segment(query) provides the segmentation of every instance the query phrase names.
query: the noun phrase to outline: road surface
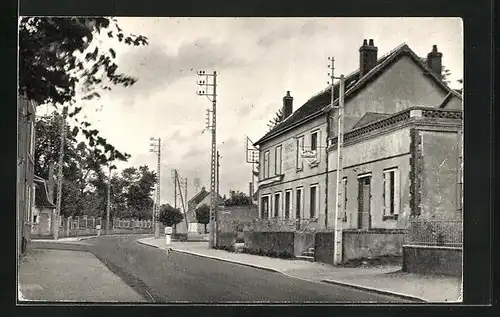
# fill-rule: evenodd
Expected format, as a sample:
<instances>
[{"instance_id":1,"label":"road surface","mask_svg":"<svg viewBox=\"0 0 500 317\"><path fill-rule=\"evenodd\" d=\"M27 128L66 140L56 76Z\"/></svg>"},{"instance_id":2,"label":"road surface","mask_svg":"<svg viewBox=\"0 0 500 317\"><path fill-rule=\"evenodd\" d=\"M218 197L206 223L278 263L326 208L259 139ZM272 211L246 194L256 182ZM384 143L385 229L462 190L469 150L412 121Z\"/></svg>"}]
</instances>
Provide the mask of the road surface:
<instances>
[{"instance_id":1,"label":"road surface","mask_svg":"<svg viewBox=\"0 0 500 317\"><path fill-rule=\"evenodd\" d=\"M401 303L409 301L394 297L318 282L310 282L263 270L181 253L173 252L168 256L164 250L140 244L136 240L142 237L137 235L130 236L104 236L83 241L87 245L33 242L34 248L50 248L84 250L91 252L139 293L151 302L163 303L170 302L213 303L243 302L278 303L299 303L303 302L318 303Z\"/></svg>"}]
</instances>

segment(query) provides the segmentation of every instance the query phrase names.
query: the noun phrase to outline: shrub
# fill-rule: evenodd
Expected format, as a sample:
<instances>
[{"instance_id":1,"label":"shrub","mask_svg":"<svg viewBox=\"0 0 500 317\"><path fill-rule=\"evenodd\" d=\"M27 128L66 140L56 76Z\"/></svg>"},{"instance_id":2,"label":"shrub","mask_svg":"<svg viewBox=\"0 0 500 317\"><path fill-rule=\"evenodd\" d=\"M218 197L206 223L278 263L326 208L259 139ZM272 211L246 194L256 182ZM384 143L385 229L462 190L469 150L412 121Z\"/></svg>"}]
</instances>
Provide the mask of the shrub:
<instances>
[{"instance_id":1,"label":"shrub","mask_svg":"<svg viewBox=\"0 0 500 317\"><path fill-rule=\"evenodd\" d=\"M244 238L242 237L237 237L235 241L237 243L244 243Z\"/></svg>"}]
</instances>

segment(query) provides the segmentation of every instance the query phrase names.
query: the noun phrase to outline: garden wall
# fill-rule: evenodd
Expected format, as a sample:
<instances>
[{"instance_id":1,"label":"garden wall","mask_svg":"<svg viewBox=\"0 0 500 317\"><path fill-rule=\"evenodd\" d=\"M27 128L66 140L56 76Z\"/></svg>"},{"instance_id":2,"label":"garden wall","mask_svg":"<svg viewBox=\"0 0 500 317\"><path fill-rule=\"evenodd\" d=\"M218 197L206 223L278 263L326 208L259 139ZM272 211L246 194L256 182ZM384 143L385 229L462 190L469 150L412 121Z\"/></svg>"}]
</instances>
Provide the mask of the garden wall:
<instances>
[{"instance_id":1,"label":"garden wall","mask_svg":"<svg viewBox=\"0 0 500 317\"><path fill-rule=\"evenodd\" d=\"M410 273L439 274L462 277L462 248L458 247L421 246L417 245L411 246L406 244L403 248L403 271Z\"/></svg>"}]
</instances>

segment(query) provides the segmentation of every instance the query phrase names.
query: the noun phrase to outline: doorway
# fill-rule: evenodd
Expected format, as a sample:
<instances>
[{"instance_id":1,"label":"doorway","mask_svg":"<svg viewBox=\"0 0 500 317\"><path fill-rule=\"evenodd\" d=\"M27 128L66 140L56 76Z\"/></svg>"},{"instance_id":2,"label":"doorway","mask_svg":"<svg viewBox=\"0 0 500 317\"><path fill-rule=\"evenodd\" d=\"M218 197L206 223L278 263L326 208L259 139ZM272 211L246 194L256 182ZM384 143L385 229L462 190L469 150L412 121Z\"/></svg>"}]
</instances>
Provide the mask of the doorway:
<instances>
[{"instance_id":1,"label":"doorway","mask_svg":"<svg viewBox=\"0 0 500 317\"><path fill-rule=\"evenodd\" d=\"M363 176L358 178L358 229L366 230L370 229L371 223L370 205L371 199L371 175L366 175L368 176Z\"/></svg>"}]
</instances>

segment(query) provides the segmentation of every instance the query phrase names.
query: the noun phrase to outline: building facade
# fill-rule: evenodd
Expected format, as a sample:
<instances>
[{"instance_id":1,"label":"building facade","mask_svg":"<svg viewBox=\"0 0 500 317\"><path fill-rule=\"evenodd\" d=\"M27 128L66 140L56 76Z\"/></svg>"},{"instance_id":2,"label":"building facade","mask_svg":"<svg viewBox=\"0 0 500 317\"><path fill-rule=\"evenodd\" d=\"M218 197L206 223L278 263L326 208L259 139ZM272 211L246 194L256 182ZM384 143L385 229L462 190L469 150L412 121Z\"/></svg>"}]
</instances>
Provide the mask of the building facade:
<instances>
[{"instance_id":1,"label":"building facade","mask_svg":"<svg viewBox=\"0 0 500 317\"><path fill-rule=\"evenodd\" d=\"M373 228L388 229L405 228L407 216L412 214L438 211L455 212L460 208L457 204L458 182L457 159L460 155L456 141L460 138L462 122L462 96L447 86L441 78L441 55L435 44L426 59L420 58L404 43L386 55L379 58L373 40L365 40L359 50L360 68L345 77L344 134L342 196L343 203L342 227L348 229L368 229ZM335 223L334 214L336 202L337 142L336 110L332 106L338 105L339 83L334 85L334 102L331 106L331 86L314 96L293 113L292 99L288 92L283 101L284 120L255 143L259 148L260 159L258 192L259 216L264 219L307 219L308 226L317 229L333 229ZM431 148L432 144L442 144L442 148ZM446 186L453 177L454 185ZM437 204L438 209L431 207Z\"/></svg>"},{"instance_id":2,"label":"building facade","mask_svg":"<svg viewBox=\"0 0 500 317\"><path fill-rule=\"evenodd\" d=\"M18 142L17 151L17 249L18 255L24 254L29 247L32 218L32 209L34 205L34 201L35 197L34 192L34 153L35 131L35 118L36 106L33 102L22 97L18 97L18 103L17 120L18 124L17 129L17 138Z\"/></svg>"}]
</instances>

